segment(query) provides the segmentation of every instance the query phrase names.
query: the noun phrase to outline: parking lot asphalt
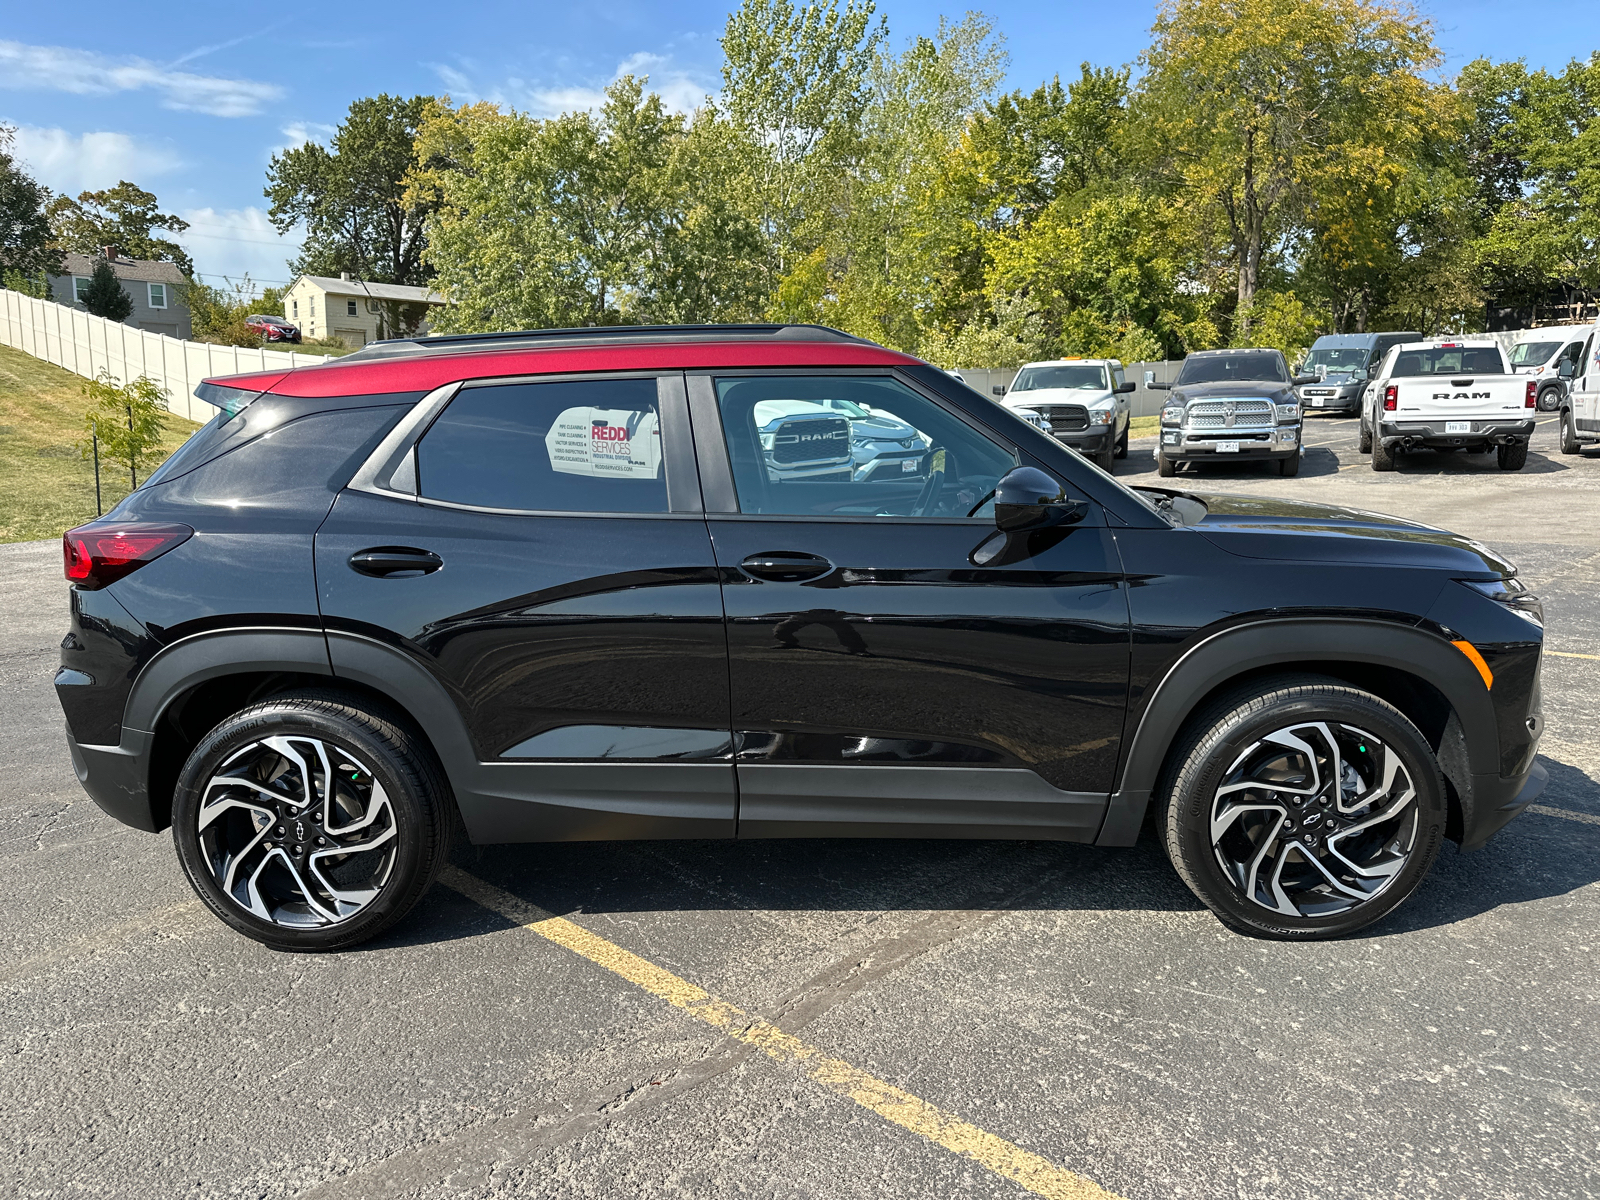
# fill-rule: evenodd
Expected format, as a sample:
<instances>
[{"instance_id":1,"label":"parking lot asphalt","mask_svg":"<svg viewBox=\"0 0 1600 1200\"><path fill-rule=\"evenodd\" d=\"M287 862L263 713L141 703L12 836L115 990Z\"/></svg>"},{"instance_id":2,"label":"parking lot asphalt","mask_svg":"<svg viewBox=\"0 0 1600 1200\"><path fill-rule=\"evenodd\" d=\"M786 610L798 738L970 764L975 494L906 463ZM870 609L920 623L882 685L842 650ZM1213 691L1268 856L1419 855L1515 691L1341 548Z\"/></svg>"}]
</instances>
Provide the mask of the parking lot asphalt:
<instances>
[{"instance_id":1,"label":"parking lot asphalt","mask_svg":"<svg viewBox=\"0 0 1600 1200\"><path fill-rule=\"evenodd\" d=\"M51 685L67 603L54 542L0 546L0 1125L0 1194L17 1196L438 1197L1156 1197L1587 1196L1599 1189L1600 756L1592 733L1600 708L1599 460L1558 455L1547 423L1523 473L1499 473L1491 456L1418 454L1381 477L1355 451L1354 421L1310 418L1300 478L1235 467L1178 477L1191 490L1276 494L1400 513L1470 534L1517 561L1547 608L1545 797L1475 855L1447 849L1415 898L1378 926L1343 942L1288 946L1229 934L1181 886L1153 842L1125 851L1049 843L899 841L681 842L461 848L448 874L395 934L343 955L285 956L235 936L203 910L183 881L168 837L137 833L100 814L75 782ZM1135 441L1117 476L1154 482L1153 441Z\"/></svg>"}]
</instances>

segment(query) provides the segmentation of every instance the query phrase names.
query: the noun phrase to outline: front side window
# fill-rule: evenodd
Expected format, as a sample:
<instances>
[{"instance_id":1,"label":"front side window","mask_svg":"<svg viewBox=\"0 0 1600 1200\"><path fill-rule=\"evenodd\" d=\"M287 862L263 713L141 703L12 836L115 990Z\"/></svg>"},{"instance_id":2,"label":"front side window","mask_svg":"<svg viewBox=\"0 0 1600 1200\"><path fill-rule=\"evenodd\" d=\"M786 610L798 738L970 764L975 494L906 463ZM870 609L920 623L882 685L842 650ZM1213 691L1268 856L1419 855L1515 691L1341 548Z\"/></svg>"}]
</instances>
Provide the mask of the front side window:
<instances>
[{"instance_id":1,"label":"front side window","mask_svg":"<svg viewBox=\"0 0 1600 1200\"><path fill-rule=\"evenodd\" d=\"M150 282L148 287L149 306L154 309L165 309L167 305L166 285L164 283Z\"/></svg>"},{"instance_id":2,"label":"front side window","mask_svg":"<svg viewBox=\"0 0 1600 1200\"><path fill-rule=\"evenodd\" d=\"M565 512L643 513L669 510L662 460L656 382L653 378L506 384L462 389L433 423L417 446L418 493L421 497L487 508Z\"/></svg>"},{"instance_id":3,"label":"front side window","mask_svg":"<svg viewBox=\"0 0 1600 1200\"><path fill-rule=\"evenodd\" d=\"M1525 342L1517 345L1511 350L1510 362L1512 367L1536 366L1544 364L1561 346L1558 341L1540 342Z\"/></svg>"},{"instance_id":4,"label":"front side window","mask_svg":"<svg viewBox=\"0 0 1600 1200\"><path fill-rule=\"evenodd\" d=\"M942 407L891 378L814 375L723 378L715 386L741 513L762 515L958 519L971 516L993 520L989 496L999 478L1017 464L1017 456Z\"/></svg>"},{"instance_id":5,"label":"front side window","mask_svg":"<svg viewBox=\"0 0 1600 1200\"><path fill-rule=\"evenodd\" d=\"M1251 382L1288 382L1281 355L1274 351L1262 351L1196 356L1192 355L1185 360L1174 386L1216 383Z\"/></svg>"},{"instance_id":6,"label":"front side window","mask_svg":"<svg viewBox=\"0 0 1600 1200\"><path fill-rule=\"evenodd\" d=\"M1097 365L1067 364L1027 367L1020 371L1012 387L1012 391L1027 391L1047 389L1094 390L1107 390L1105 368Z\"/></svg>"}]
</instances>

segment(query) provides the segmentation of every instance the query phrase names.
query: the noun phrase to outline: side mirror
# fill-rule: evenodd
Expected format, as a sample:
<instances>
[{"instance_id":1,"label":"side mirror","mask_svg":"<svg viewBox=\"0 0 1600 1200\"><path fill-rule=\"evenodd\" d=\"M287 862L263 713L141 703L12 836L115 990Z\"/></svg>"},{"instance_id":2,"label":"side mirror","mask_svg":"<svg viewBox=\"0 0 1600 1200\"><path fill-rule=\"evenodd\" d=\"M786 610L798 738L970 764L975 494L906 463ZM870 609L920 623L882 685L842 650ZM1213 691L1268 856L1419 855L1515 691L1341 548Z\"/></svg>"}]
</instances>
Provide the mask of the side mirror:
<instances>
[{"instance_id":1,"label":"side mirror","mask_svg":"<svg viewBox=\"0 0 1600 1200\"><path fill-rule=\"evenodd\" d=\"M1113 394L1127 394L1132 393L1136 390L1136 386L1131 380L1117 385L1113 390Z\"/></svg>"},{"instance_id":2,"label":"side mirror","mask_svg":"<svg viewBox=\"0 0 1600 1200\"><path fill-rule=\"evenodd\" d=\"M1146 370L1144 373L1144 384L1148 387L1153 385L1155 381L1155 372L1152 370Z\"/></svg>"},{"instance_id":3,"label":"side mirror","mask_svg":"<svg viewBox=\"0 0 1600 1200\"><path fill-rule=\"evenodd\" d=\"M1173 385L1167 382L1158 382L1147 379L1147 387L1153 390L1170 390ZM1154 373L1147 373L1149 375Z\"/></svg>"},{"instance_id":4,"label":"side mirror","mask_svg":"<svg viewBox=\"0 0 1600 1200\"><path fill-rule=\"evenodd\" d=\"M1007 390L1004 385L996 385L991 388L994 396L1004 396Z\"/></svg>"},{"instance_id":5,"label":"side mirror","mask_svg":"<svg viewBox=\"0 0 1600 1200\"><path fill-rule=\"evenodd\" d=\"M1086 501L1067 498L1061 484L1043 471L1030 466L1020 466L1007 473L997 484L994 497L995 525L1001 532L1010 533L1076 524L1086 516L1089 507Z\"/></svg>"},{"instance_id":6,"label":"side mirror","mask_svg":"<svg viewBox=\"0 0 1600 1200\"><path fill-rule=\"evenodd\" d=\"M1314 375L1296 375L1291 380L1291 385L1296 386L1307 384L1320 382L1320 376Z\"/></svg>"},{"instance_id":7,"label":"side mirror","mask_svg":"<svg viewBox=\"0 0 1600 1200\"><path fill-rule=\"evenodd\" d=\"M1570 360L1564 360L1560 365L1558 369L1558 375L1560 378L1567 379L1574 377L1575 373L1576 364Z\"/></svg>"},{"instance_id":8,"label":"side mirror","mask_svg":"<svg viewBox=\"0 0 1600 1200\"><path fill-rule=\"evenodd\" d=\"M1325 380L1328 370L1327 364L1320 364L1317 368L1316 373L1318 380Z\"/></svg>"}]
</instances>

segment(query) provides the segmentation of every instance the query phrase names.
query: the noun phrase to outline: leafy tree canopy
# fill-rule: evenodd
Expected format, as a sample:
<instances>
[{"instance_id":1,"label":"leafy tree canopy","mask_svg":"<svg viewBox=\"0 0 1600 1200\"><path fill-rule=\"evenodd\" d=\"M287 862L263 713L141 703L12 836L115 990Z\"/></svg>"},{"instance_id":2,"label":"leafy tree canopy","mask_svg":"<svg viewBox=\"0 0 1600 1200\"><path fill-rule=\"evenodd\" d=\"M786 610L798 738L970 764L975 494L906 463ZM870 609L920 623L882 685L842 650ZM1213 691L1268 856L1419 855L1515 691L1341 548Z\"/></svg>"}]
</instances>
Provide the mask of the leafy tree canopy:
<instances>
[{"instance_id":1,"label":"leafy tree canopy","mask_svg":"<svg viewBox=\"0 0 1600 1200\"><path fill-rule=\"evenodd\" d=\"M52 246L50 225L45 209L50 197L49 191L34 181L12 155L16 128L0 124L0 271L8 278L7 287L59 267L59 252Z\"/></svg>"},{"instance_id":2,"label":"leafy tree canopy","mask_svg":"<svg viewBox=\"0 0 1600 1200\"><path fill-rule=\"evenodd\" d=\"M46 210L58 248L99 257L107 246L125 258L173 262L185 276L193 275L193 260L177 242L156 235L157 230L179 235L189 228L188 223L173 214L161 213L157 196L124 179L114 188L98 191L83 191L74 199L63 196L52 199Z\"/></svg>"}]
</instances>

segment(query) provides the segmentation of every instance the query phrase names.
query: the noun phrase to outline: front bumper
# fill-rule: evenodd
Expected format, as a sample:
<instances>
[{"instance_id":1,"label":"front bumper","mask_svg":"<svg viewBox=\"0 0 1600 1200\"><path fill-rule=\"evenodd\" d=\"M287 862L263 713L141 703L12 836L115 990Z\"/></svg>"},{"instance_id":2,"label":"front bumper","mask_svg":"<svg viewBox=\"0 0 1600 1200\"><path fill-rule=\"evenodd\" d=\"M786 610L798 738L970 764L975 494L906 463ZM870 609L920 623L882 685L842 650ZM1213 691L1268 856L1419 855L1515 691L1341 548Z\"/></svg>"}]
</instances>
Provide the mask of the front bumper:
<instances>
[{"instance_id":1,"label":"front bumper","mask_svg":"<svg viewBox=\"0 0 1600 1200\"><path fill-rule=\"evenodd\" d=\"M149 754L151 734L123 727L120 745L84 745L77 742L68 727L67 739L74 768L81 784L92 800L105 812L122 823L147 832L158 832L169 823L164 819L158 820L152 810L148 787Z\"/></svg>"},{"instance_id":2,"label":"front bumper","mask_svg":"<svg viewBox=\"0 0 1600 1200\"><path fill-rule=\"evenodd\" d=\"M1548 770L1541 764L1535 761L1525 774L1508 778L1492 775L1475 775L1471 777L1471 803L1464 816L1460 850L1464 853L1480 849L1488 840L1541 795L1548 782Z\"/></svg>"},{"instance_id":3,"label":"front bumper","mask_svg":"<svg viewBox=\"0 0 1600 1200\"><path fill-rule=\"evenodd\" d=\"M1273 458L1286 458L1299 452L1301 439L1298 425L1265 430L1242 431L1232 436L1224 436L1212 431L1196 434L1183 429L1163 428L1160 433L1159 453L1170 461L1219 460ZM1236 446L1234 450L1218 449L1225 444Z\"/></svg>"},{"instance_id":4,"label":"front bumper","mask_svg":"<svg viewBox=\"0 0 1600 1200\"><path fill-rule=\"evenodd\" d=\"M1378 436L1384 444L1397 443L1407 446L1473 446L1515 444L1527 441L1535 429L1535 420L1530 419L1510 421L1503 419L1469 420L1467 432L1448 432L1444 420L1427 422L1379 420Z\"/></svg>"},{"instance_id":5,"label":"front bumper","mask_svg":"<svg viewBox=\"0 0 1600 1200\"><path fill-rule=\"evenodd\" d=\"M1051 433L1055 439L1065 445L1083 452L1093 453L1102 451L1114 442L1114 425L1095 425L1079 431Z\"/></svg>"},{"instance_id":6,"label":"front bumper","mask_svg":"<svg viewBox=\"0 0 1600 1200\"><path fill-rule=\"evenodd\" d=\"M1309 385L1299 393L1302 408L1309 411L1344 412L1354 412L1359 410L1363 388L1359 386L1321 387Z\"/></svg>"}]
</instances>

